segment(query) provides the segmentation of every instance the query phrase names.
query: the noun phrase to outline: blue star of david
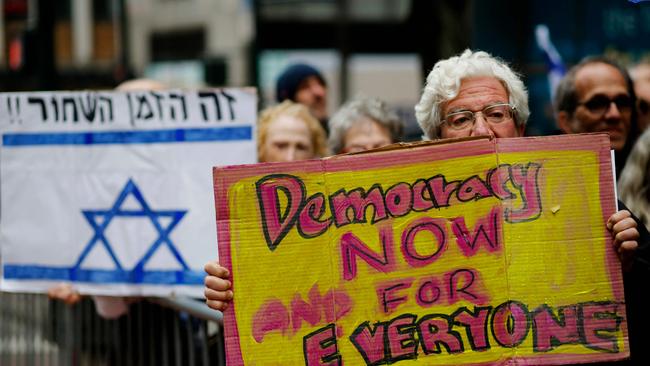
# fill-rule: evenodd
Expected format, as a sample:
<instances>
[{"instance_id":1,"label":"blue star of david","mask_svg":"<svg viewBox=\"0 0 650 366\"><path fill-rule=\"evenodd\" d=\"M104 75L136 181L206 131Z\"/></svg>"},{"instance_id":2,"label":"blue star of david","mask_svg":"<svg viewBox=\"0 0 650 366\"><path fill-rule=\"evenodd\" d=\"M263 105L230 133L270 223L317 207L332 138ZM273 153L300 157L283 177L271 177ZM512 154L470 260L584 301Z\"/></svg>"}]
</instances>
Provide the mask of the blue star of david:
<instances>
[{"instance_id":1,"label":"blue star of david","mask_svg":"<svg viewBox=\"0 0 650 366\"><path fill-rule=\"evenodd\" d=\"M123 267L113 251L109 242L104 233L112 219L116 217L145 217L150 220L159 235L133 269L133 273L137 279L142 277L144 267L159 247L164 244L168 247L178 262L185 270L189 268L169 237L170 232L176 227L187 211L173 210L161 210L155 211L150 208L136 184L130 178L111 208L104 210L82 210L83 215L94 230L94 234L82 252L73 268L79 269L81 265L93 247L99 243L104 246L118 270L123 271ZM121 208L128 195L132 195L142 208L136 210ZM164 228L159 219L167 216L171 219L168 225ZM104 218L99 224L97 218Z\"/></svg>"}]
</instances>

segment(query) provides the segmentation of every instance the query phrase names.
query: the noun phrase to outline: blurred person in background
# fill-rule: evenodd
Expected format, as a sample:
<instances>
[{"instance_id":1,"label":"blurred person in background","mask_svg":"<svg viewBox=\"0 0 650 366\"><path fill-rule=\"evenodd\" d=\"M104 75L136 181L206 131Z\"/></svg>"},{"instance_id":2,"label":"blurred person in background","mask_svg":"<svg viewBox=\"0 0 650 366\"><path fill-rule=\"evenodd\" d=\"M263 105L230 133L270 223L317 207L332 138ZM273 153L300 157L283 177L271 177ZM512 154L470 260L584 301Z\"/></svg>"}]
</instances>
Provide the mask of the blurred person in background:
<instances>
[{"instance_id":1,"label":"blurred person in background","mask_svg":"<svg viewBox=\"0 0 650 366\"><path fill-rule=\"evenodd\" d=\"M637 99L637 123L640 133L646 130L650 124L650 57L643 60L632 68L630 70L630 74L634 82L634 88Z\"/></svg>"},{"instance_id":2,"label":"blurred person in background","mask_svg":"<svg viewBox=\"0 0 650 366\"><path fill-rule=\"evenodd\" d=\"M565 133L607 132L610 136L611 148L615 151L616 171L618 176L623 168L628 155L637 137L636 114L635 104L636 100L632 82L626 70L613 61L602 57L588 57L570 69L558 85L556 93L554 106L558 127Z\"/></svg>"},{"instance_id":3,"label":"blurred person in background","mask_svg":"<svg viewBox=\"0 0 650 366\"><path fill-rule=\"evenodd\" d=\"M618 181L618 190L620 198L631 211L635 212L646 228L650 229L650 129L647 129L641 136L635 144Z\"/></svg>"},{"instance_id":4,"label":"blurred person in background","mask_svg":"<svg viewBox=\"0 0 650 366\"><path fill-rule=\"evenodd\" d=\"M326 144L325 130L304 105L289 101L285 101L280 104L266 109L261 112L258 122L258 161L263 162L285 162L310 159L323 157L328 155Z\"/></svg>"},{"instance_id":5,"label":"blurred person in background","mask_svg":"<svg viewBox=\"0 0 650 366\"><path fill-rule=\"evenodd\" d=\"M376 98L359 98L344 104L332 117L328 122L329 130L328 144L330 151L334 154L357 152L377 148L397 142L401 139L404 128L404 124L394 112L389 110L385 102Z\"/></svg>"},{"instance_id":6,"label":"blurred person in background","mask_svg":"<svg viewBox=\"0 0 650 366\"><path fill-rule=\"evenodd\" d=\"M307 106L314 117L320 121L322 127L327 131L328 108L327 87L327 83L321 72L309 65L305 64L292 64L281 73L276 82L276 98L277 102L282 102L288 100Z\"/></svg>"}]
</instances>

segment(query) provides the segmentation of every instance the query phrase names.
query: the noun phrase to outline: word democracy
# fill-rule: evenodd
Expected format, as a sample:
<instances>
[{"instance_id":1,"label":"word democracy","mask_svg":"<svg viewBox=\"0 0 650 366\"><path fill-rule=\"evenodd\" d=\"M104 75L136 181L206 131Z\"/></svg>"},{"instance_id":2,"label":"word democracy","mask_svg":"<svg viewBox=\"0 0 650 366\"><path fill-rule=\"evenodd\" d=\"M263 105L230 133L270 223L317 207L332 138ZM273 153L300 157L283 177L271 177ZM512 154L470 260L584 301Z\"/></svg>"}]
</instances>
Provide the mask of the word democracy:
<instances>
[{"instance_id":1,"label":"word democracy","mask_svg":"<svg viewBox=\"0 0 650 366\"><path fill-rule=\"evenodd\" d=\"M440 174L425 179L421 178L412 183L400 182L385 189L381 184L374 184L367 190L361 187L348 190L340 189L327 197L320 191L308 197L304 182L296 176L285 174L273 174L265 176L256 182L256 187L263 231L266 242L270 250L275 250L289 231L295 226L302 237L307 239L319 237L332 225L338 228L346 225L369 222L374 224L392 217L401 217L413 212L424 212L461 203L494 197L505 203L504 220L510 223L526 222L537 219L541 215L542 208L538 177L542 166L538 163L530 162L526 164L502 164L487 171L484 177L473 175L463 180L448 181L444 175ZM280 193L286 196L286 207L282 207ZM371 216L368 220L367 210L369 206L373 208ZM516 200L520 200L519 208L514 208Z\"/></svg>"}]
</instances>

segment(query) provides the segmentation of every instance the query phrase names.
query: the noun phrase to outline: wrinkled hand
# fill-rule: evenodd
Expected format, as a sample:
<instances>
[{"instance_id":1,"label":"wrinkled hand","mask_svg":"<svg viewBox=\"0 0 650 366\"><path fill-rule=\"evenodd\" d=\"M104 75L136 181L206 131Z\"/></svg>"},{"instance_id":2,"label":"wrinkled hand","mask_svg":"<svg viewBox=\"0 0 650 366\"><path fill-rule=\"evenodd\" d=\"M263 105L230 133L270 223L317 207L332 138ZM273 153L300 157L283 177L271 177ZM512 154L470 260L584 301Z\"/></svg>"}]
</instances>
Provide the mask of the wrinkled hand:
<instances>
[{"instance_id":1,"label":"wrinkled hand","mask_svg":"<svg viewBox=\"0 0 650 366\"><path fill-rule=\"evenodd\" d=\"M210 308L221 311L225 311L228 307L233 297L233 293L231 289L232 285L228 279L230 275L229 271L224 267L223 267L216 261L211 261L205 265L204 269L207 274L204 281L205 285L204 293L206 299L206 303Z\"/></svg>"},{"instance_id":2,"label":"wrinkled hand","mask_svg":"<svg viewBox=\"0 0 650 366\"><path fill-rule=\"evenodd\" d=\"M622 210L613 214L607 221L607 228L612 234L614 241L614 247L624 270L628 271L632 268L635 252L638 246L637 238L639 238L639 234L636 221L631 217L631 213L626 210Z\"/></svg>"},{"instance_id":3,"label":"wrinkled hand","mask_svg":"<svg viewBox=\"0 0 650 366\"><path fill-rule=\"evenodd\" d=\"M48 289L48 294L49 298L62 301L69 305L73 305L81 300L81 295L76 291L72 285L66 283L62 283Z\"/></svg>"}]
</instances>

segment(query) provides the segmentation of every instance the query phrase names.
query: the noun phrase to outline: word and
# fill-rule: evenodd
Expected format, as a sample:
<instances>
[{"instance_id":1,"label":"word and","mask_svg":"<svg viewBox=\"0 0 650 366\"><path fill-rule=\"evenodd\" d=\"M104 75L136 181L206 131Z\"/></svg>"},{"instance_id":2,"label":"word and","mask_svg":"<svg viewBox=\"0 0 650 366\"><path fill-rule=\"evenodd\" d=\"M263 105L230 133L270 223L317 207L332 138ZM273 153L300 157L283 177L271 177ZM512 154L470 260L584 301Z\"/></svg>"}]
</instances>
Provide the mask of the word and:
<instances>
[{"instance_id":1,"label":"word and","mask_svg":"<svg viewBox=\"0 0 650 366\"><path fill-rule=\"evenodd\" d=\"M318 285L313 285L308 294L308 301L304 300L299 294L295 294L288 307L277 299L269 299L261 306L253 316L252 333L256 342L261 343L267 333L275 332L295 334L301 328L304 321L313 326L323 323L329 323L342 318L349 313L353 306L352 298L344 290L331 289L321 296Z\"/></svg>"},{"instance_id":2,"label":"word and","mask_svg":"<svg viewBox=\"0 0 650 366\"><path fill-rule=\"evenodd\" d=\"M531 162L526 164L503 164L487 171L484 178L474 175L463 180L448 181L442 173L426 179L417 179L414 183L401 182L386 188L377 183L373 185L367 190L361 187L349 190L341 189L326 197L321 191L308 197L304 182L298 177L286 174L274 174L265 176L256 182L256 187L264 236L269 249L273 251L293 227L297 226L298 233L304 238L315 238L326 232L330 225L338 227L359 223L375 224L393 217L401 217L413 212L424 212L461 203L493 197L505 203L504 217L507 222L516 223L534 220L540 216L542 208L538 179L542 164ZM286 198L286 207L281 206L280 191ZM513 207L515 199L522 201L517 209ZM372 214L368 215L368 208L372 208Z\"/></svg>"},{"instance_id":3,"label":"word and","mask_svg":"<svg viewBox=\"0 0 650 366\"><path fill-rule=\"evenodd\" d=\"M458 354L469 351L487 351L495 345L504 348L514 348L531 339L534 353L548 352L562 345L574 344L605 353L618 353L618 335L624 312L624 305L609 301L581 303L554 308L544 304L531 311L521 302L509 300L496 306L474 307L473 311L465 307L458 308L452 315L435 313L419 316L412 314L402 314L387 321L371 323L366 321L358 325L348 339L352 343L367 365L392 364L402 360L411 360L425 356L434 357L443 353ZM333 322L303 337L303 349L306 365L342 365L343 361L338 348L339 339Z\"/></svg>"}]
</instances>

